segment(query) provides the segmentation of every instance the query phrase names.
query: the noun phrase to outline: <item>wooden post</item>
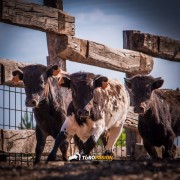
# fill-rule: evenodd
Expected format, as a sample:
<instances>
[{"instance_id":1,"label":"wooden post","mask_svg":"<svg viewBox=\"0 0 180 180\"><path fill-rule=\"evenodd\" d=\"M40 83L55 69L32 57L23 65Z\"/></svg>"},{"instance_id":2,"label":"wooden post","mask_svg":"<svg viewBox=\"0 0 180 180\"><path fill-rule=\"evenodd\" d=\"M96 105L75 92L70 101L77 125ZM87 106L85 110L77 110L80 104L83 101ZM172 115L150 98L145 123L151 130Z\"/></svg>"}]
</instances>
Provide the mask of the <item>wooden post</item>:
<instances>
[{"instance_id":1,"label":"wooden post","mask_svg":"<svg viewBox=\"0 0 180 180\"><path fill-rule=\"evenodd\" d=\"M55 34L51 33L46 33L47 39L48 52L49 56L47 58L47 63L48 65L53 64L57 64L64 70L66 70L66 61L58 57L57 56L56 52L55 51L55 45L56 39L59 37ZM55 8L62 10L63 10L63 0L44 0L44 5L47 6Z\"/></svg>"},{"instance_id":2,"label":"wooden post","mask_svg":"<svg viewBox=\"0 0 180 180\"><path fill-rule=\"evenodd\" d=\"M128 129L126 127L126 155L127 159L135 160L136 158L136 143L142 144L142 139L138 131L138 129L134 130L136 129ZM131 77L135 75L135 74L126 73L126 77L130 78ZM136 115L137 124L136 128L137 128L138 124L138 116L139 118L138 114L134 114L132 115ZM133 111L133 109L134 108L130 107L131 111ZM125 43L125 38L124 40L124 45Z\"/></svg>"}]
</instances>

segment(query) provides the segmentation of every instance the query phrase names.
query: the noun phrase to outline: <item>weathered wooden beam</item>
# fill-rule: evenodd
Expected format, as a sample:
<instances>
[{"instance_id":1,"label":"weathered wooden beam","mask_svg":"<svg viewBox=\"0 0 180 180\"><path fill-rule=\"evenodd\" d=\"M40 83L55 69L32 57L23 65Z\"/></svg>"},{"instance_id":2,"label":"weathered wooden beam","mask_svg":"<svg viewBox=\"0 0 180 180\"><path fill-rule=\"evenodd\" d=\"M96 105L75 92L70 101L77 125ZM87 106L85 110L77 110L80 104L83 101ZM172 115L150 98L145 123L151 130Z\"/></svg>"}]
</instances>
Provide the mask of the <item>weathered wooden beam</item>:
<instances>
[{"instance_id":1,"label":"weathered wooden beam","mask_svg":"<svg viewBox=\"0 0 180 180\"><path fill-rule=\"evenodd\" d=\"M23 2L22 2L18 0L10 0L12 1L6 0L2 0L1 17L0 21L7 23L30 28L39 30L47 32L51 32L59 34L63 34L74 35L75 33L75 18L67 13L57 9L40 5L31 3Z\"/></svg>"},{"instance_id":2,"label":"weathered wooden beam","mask_svg":"<svg viewBox=\"0 0 180 180\"><path fill-rule=\"evenodd\" d=\"M130 107L128 111L127 119L126 120L124 124L124 128L129 129L133 131L134 131L138 132L138 128L137 130L138 126L138 117L139 115L138 114L133 112L133 107Z\"/></svg>"},{"instance_id":3,"label":"weathered wooden beam","mask_svg":"<svg viewBox=\"0 0 180 180\"><path fill-rule=\"evenodd\" d=\"M90 41L76 38L77 37L68 36L64 35L60 35L56 40L56 44L54 46L57 56L62 58L63 59L67 59L71 61L82 63L109 69L133 74L146 74L150 73L153 67L153 58L142 53L129 50L119 49L113 49L106 46L105 45Z\"/></svg>"},{"instance_id":4,"label":"weathered wooden beam","mask_svg":"<svg viewBox=\"0 0 180 180\"><path fill-rule=\"evenodd\" d=\"M56 52L54 47L55 47L56 40L58 37L58 35L56 34L50 33L46 33L47 39L47 44L49 57L48 55L47 59L47 63L48 65L53 64L51 65L56 64L58 65L62 68L60 69L66 70L66 61L61 59L60 57L57 57ZM44 0L44 5L50 7L56 8L62 10L63 10L63 1L61 0Z\"/></svg>"},{"instance_id":5,"label":"weathered wooden beam","mask_svg":"<svg viewBox=\"0 0 180 180\"><path fill-rule=\"evenodd\" d=\"M36 140L35 131L33 130L2 130L1 128L0 147L0 151L2 151L8 153L30 153L34 154L35 152ZM49 154L54 144L54 139L50 136L48 136L46 142L45 148L44 149L43 154ZM71 150L75 146L71 144ZM70 147L68 152L69 154L70 156ZM58 154L60 154L60 151L58 151Z\"/></svg>"},{"instance_id":6,"label":"weathered wooden beam","mask_svg":"<svg viewBox=\"0 0 180 180\"><path fill-rule=\"evenodd\" d=\"M31 63L22 63L17 61L5 59L0 59L0 70L1 68L0 73L1 77L0 78L0 84L2 84L15 87L22 87L24 86L22 82L20 82L20 83L16 85L11 82L13 81L11 81L13 77L12 74L13 71L18 69L18 67L23 67L30 64Z\"/></svg>"},{"instance_id":7,"label":"weathered wooden beam","mask_svg":"<svg viewBox=\"0 0 180 180\"><path fill-rule=\"evenodd\" d=\"M180 62L180 40L176 40L166 37L149 34L145 33L141 33L140 31L134 31L128 30L130 31L123 31L123 48L142 52L152 56L169 60L174 61Z\"/></svg>"}]
</instances>

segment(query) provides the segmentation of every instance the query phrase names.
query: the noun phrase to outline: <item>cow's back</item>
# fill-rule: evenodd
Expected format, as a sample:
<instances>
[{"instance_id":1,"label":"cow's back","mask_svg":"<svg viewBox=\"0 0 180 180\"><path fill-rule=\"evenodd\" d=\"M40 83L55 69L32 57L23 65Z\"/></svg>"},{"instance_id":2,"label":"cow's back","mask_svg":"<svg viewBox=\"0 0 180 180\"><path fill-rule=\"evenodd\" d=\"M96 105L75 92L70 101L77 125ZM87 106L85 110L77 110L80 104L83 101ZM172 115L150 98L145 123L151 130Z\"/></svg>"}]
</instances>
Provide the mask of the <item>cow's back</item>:
<instances>
[{"instance_id":1,"label":"cow's back","mask_svg":"<svg viewBox=\"0 0 180 180\"><path fill-rule=\"evenodd\" d=\"M162 106L167 106L168 107L167 111L168 110L170 115L172 126L173 129L176 135L180 135L180 91L178 90L169 90L163 89L159 89L155 91L155 92L157 96L162 102ZM163 108L165 107L161 107Z\"/></svg>"},{"instance_id":2,"label":"cow's back","mask_svg":"<svg viewBox=\"0 0 180 180\"><path fill-rule=\"evenodd\" d=\"M123 124L125 122L120 122L121 119L125 116L127 116L127 113L129 105L129 97L127 92L123 84L122 84L117 80L115 80L109 79L108 83L108 87L105 89L104 90L101 88L96 89L94 93L94 101L97 102L98 102L98 107L99 111L103 112L105 116L105 125L108 130L112 125L114 125L118 120L121 125L121 123Z\"/></svg>"}]
</instances>

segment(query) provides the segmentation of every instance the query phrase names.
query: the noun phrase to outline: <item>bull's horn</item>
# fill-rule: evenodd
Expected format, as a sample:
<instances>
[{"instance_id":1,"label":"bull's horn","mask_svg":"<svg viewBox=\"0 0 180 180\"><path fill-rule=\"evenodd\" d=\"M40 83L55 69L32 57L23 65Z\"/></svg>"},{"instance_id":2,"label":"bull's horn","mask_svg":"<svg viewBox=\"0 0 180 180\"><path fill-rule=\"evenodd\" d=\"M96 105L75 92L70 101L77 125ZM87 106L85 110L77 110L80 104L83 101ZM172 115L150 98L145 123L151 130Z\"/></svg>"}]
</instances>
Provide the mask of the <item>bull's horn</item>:
<instances>
[{"instance_id":1,"label":"bull's horn","mask_svg":"<svg viewBox=\"0 0 180 180\"><path fill-rule=\"evenodd\" d=\"M60 85L64 83L64 79L61 77L59 78L58 79L58 85Z\"/></svg>"},{"instance_id":2,"label":"bull's horn","mask_svg":"<svg viewBox=\"0 0 180 180\"><path fill-rule=\"evenodd\" d=\"M108 82L104 82L103 80L102 85L102 89L106 89L108 85Z\"/></svg>"},{"instance_id":3,"label":"bull's horn","mask_svg":"<svg viewBox=\"0 0 180 180\"><path fill-rule=\"evenodd\" d=\"M17 75L13 76L12 81L13 83L17 85L20 81L18 73Z\"/></svg>"}]
</instances>

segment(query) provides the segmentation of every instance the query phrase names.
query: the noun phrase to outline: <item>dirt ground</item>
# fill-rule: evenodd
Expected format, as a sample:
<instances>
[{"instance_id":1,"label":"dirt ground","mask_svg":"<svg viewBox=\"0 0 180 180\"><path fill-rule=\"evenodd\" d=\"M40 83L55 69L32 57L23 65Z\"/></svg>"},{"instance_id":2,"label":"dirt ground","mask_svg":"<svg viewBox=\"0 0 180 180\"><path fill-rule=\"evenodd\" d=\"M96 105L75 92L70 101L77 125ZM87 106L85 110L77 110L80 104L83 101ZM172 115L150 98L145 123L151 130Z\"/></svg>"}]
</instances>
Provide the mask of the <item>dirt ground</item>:
<instances>
[{"instance_id":1,"label":"dirt ground","mask_svg":"<svg viewBox=\"0 0 180 180\"><path fill-rule=\"evenodd\" d=\"M31 166L27 167L17 166L9 166L5 164L0 163L0 179L3 180L13 179L14 180L18 179L22 180L41 179L50 180L67 179L65 180L72 179L78 179L97 180L95 179L103 180L107 180L111 179L116 180L116 179L129 180L139 179L140 180L151 180L149 179L164 180L166 179L171 180L180 180L180 159L177 159L173 161L161 161L157 162L151 161L127 161L123 160L119 161L85 161L63 162L59 161L47 164L42 163L42 164L35 167Z\"/></svg>"}]
</instances>

